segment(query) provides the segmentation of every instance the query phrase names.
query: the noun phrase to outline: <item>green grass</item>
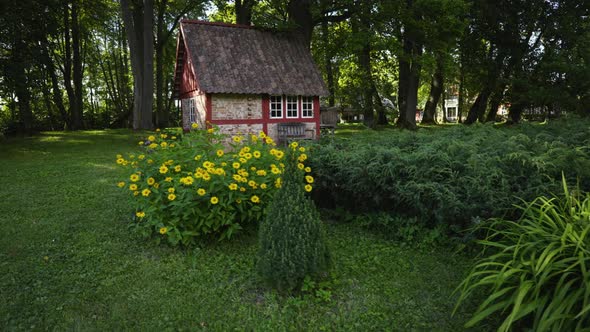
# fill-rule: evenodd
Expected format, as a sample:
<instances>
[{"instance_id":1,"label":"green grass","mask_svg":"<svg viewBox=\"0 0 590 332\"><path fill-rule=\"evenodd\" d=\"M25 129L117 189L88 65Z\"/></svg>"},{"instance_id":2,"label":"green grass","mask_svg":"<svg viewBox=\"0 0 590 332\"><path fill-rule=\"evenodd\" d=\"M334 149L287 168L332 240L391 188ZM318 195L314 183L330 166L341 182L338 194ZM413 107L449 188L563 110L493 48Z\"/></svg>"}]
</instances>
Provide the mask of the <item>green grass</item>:
<instances>
[{"instance_id":1,"label":"green grass","mask_svg":"<svg viewBox=\"0 0 590 332\"><path fill-rule=\"evenodd\" d=\"M469 317L464 311L450 317L456 298L452 293L466 272L471 260L446 248L436 248L430 252L402 246L350 224L331 222L327 223L328 239L334 260L334 279L329 302L313 297L283 297L262 288L253 268L257 244L256 234L243 234L231 242L213 243L200 248L174 249L144 241L130 231L127 225L132 215L128 197L114 185L124 173L114 163L116 154L135 150L137 135L130 132L110 130L72 133L52 132L25 139L10 139L0 143L0 220L3 229L0 239L0 330L247 330L277 331L288 330L460 330Z\"/></svg>"}]
</instances>

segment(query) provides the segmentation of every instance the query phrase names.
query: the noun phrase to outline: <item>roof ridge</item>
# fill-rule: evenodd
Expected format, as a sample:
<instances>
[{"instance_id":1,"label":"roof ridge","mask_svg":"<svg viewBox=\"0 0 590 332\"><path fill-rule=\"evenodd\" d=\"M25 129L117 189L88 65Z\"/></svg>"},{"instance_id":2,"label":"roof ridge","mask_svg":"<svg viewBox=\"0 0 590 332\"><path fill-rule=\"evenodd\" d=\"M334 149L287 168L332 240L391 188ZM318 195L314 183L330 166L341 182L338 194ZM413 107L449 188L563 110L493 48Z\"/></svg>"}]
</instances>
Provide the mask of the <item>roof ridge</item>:
<instances>
[{"instance_id":1,"label":"roof ridge","mask_svg":"<svg viewBox=\"0 0 590 332\"><path fill-rule=\"evenodd\" d=\"M221 22L212 22L200 20L188 19L182 19L180 22L182 23L195 24L225 27L232 28L251 29L255 29L255 27L250 25L236 24Z\"/></svg>"}]
</instances>

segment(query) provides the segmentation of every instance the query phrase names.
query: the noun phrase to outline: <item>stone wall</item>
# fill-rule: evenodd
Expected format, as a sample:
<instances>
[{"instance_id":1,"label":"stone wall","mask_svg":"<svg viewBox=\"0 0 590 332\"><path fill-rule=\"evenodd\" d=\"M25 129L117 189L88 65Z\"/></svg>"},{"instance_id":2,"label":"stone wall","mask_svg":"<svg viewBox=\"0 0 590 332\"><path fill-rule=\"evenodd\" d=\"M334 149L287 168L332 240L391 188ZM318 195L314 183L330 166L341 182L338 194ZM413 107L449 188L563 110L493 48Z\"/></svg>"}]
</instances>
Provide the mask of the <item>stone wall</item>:
<instances>
[{"instance_id":1,"label":"stone wall","mask_svg":"<svg viewBox=\"0 0 590 332\"><path fill-rule=\"evenodd\" d=\"M219 131L224 134L231 136L242 135L242 136L249 135L258 135L263 129L262 122L257 124L238 124L218 125Z\"/></svg>"},{"instance_id":2,"label":"stone wall","mask_svg":"<svg viewBox=\"0 0 590 332\"><path fill-rule=\"evenodd\" d=\"M214 94L212 97L212 120L237 120L262 119L262 99L260 95L221 94Z\"/></svg>"}]
</instances>

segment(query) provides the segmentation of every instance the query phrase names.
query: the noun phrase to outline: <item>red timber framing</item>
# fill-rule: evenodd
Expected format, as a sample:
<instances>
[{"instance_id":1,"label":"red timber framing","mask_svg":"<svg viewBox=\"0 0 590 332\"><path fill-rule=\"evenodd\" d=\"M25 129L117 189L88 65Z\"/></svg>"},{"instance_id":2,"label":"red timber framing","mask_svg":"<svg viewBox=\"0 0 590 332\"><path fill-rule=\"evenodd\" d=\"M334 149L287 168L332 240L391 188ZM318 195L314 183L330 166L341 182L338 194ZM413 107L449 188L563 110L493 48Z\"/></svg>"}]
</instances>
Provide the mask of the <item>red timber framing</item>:
<instances>
[{"instance_id":1,"label":"red timber framing","mask_svg":"<svg viewBox=\"0 0 590 332\"><path fill-rule=\"evenodd\" d=\"M261 119L233 119L213 120L212 116L214 111L212 108L212 99L216 95L207 93L206 96L206 120L209 128L210 124L221 125L244 124L248 125L262 124L264 134L268 134L268 125L276 123L298 122L305 123L314 123L316 128L316 138L319 138L320 134L320 114L319 110L320 106L319 97L315 96L313 98L313 117L302 117L302 99L298 96L298 117L294 118L286 118L286 99L284 95L282 99L284 113L282 118L270 118L270 100L269 95L261 95L262 117Z\"/></svg>"}]
</instances>

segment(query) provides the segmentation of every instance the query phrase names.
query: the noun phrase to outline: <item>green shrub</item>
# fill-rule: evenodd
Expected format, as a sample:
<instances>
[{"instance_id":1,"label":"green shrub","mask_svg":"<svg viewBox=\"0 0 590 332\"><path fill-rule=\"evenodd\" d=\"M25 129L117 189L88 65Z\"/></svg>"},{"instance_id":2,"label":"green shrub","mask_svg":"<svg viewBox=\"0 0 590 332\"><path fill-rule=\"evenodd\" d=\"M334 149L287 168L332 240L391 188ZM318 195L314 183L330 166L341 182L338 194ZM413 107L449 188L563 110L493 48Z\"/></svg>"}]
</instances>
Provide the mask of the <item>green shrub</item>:
<instances>
[{"instance_id":1,"label":"green shrub","mask_svg":"<svg viewBox=\"0 0 590 332\"><path fill-rule=\"evenodd\" d=\"M569 183L575 183L579 178L581 189L590 190L590 135L588 120L571 121L557 121L542 125L524 124L516 127L500 128L491 125L455 126L451 128L421 129L417 132L393 130L356 133L348 138L338 138L320 143L313 147L314 151L311 163L317 181L313 198L319 206L329 208L341 207L356 213L383 211L407 218L415 218L428 227L433 228L442 223L457 231L469 228L474 220L506 215L510 217L518 216L512 204L516 197L529 201L539 196L559 192L561 175L564 171Z\"/></svg>"},{"instance_id":2,"label":"green shrub","mask_svg":"<svg viewBox=\"0 0 590 332\"><path fill-rule=\"evenodd\" d=\"M145 236L156 235L158 240L163 239L174 245L192 243L197 237L212 236L221 239L228 239L246 224L262 220L265 209L280 186L283 167L284 152L274 148L274 142L263 133L259 135L226 137L213 128L206 130L195 130L185 134L181 132L158 132L139 142L144 151L125 157L117 155L117 164L130 169L128 180L119 182L120 187L134 197L135 225ZM301 168L305 169L306 154L300 150ZM306 184L305 189L311 191L311 184Z\"/></svg>"},{"instance_id":3,"label":"green shrub","mask_svg":"<svg viewBox=\"0 0 590 332\"><path fill-rule=\"evenodd\" d=\"M315 276L327 271L330 263L330 255L324 239L324 233L317 210L310 199L306 197L300 185L304 173L295 166L295 162L292 158L288 163L284 179L284 185L278 192L269 206L267 214L259 229L259 248L257 268L262 278L271 286L281 291L291 291L300 288L306 276ZM294 154L289 154L293 158Z\"/></svg>"},{"instance_id":4,"label":"green shrub","mask_svg":"<svg viewBox=\"0 0 590 332\"><path fill-rule=\"evenodd\" d=\"M500 315L503 320L499 331L518 330L531 327L533 331L577 331L590 325L590 194L569 193L564 180L565 195L562 199L541 197L522 207L522 217L517 221L502 219L493 219L478 226L476 230L486 232L485 240L476 241L482 246L483 258L480 259L458 289L461 293L457 307L476 290L481 289L487 292L487 296L466 326L471 327L489 316Z\"/></svg>"}]
</instances>

